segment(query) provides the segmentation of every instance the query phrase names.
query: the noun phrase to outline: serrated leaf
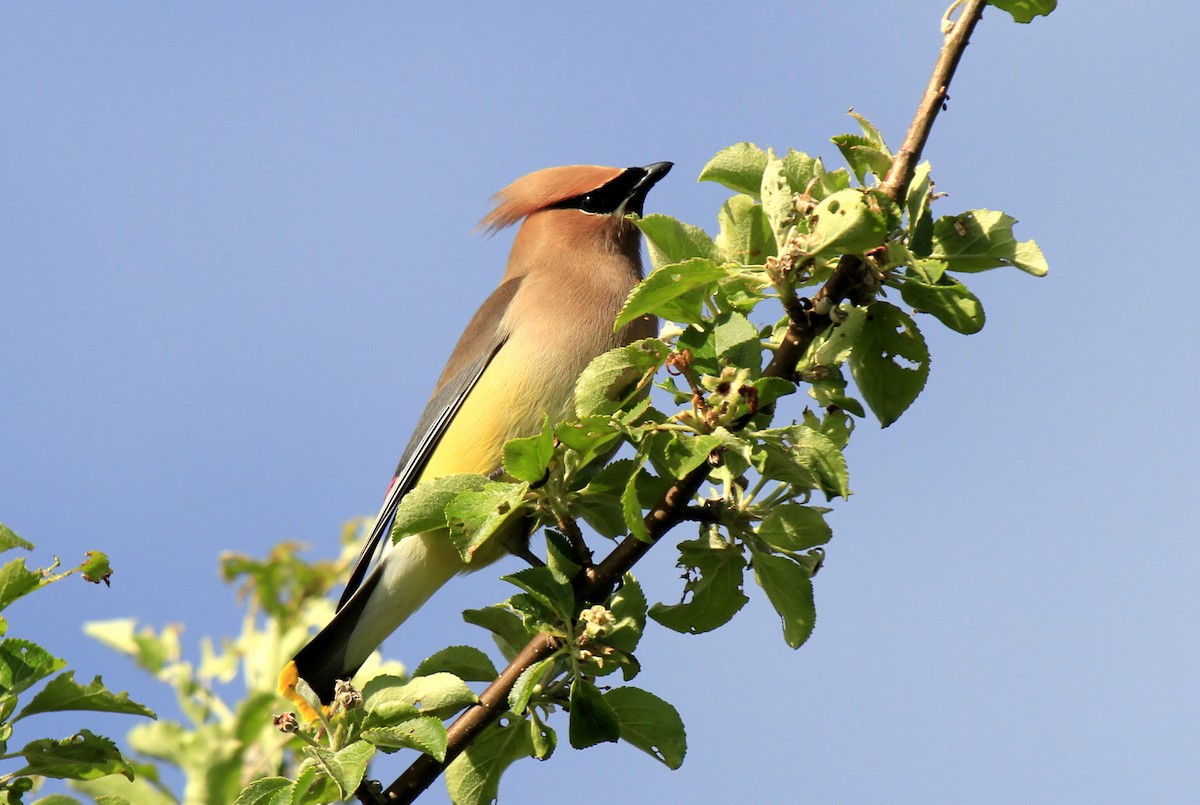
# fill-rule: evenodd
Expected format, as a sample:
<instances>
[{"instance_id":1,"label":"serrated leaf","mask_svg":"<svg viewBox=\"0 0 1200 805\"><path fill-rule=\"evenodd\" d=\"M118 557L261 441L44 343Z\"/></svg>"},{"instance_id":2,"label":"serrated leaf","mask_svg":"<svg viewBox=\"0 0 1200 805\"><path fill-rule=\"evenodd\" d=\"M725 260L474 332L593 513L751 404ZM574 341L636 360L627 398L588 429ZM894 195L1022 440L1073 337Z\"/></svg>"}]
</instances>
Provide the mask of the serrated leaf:
<instances>
[{"instance_id":1,"label":"serrated leaf","mask_svg":"<svg viewBox=\"0 0 1200 805\"><path fill-rule=\"evenodd\" d=\"M848 134L835 136L831 139L838 147L860 184L865 184L868 174L881 179L886 176L891 167L892 159L889 153L866 137Z\"/></svg>"},{"instance_id":2,"label":"serrated leaf","mask_svg":"<svg viewBox=\"0 0 1200 805\"><path fill-rule=\"evenodd\" d=\"M774 231L762 207L749 195L736 195L727 200L718 214L719 230L715 243L725 261L745 265L763 265L767 257L776 255L778 251Z\"/></svg>"},{"instance_id":3,"label":"serrated leaf","mask_svg":"<svg viewBox=\"0 0 1200 805\"><path fill-rule=\"evenodd\" d=\"M989 4L1010 13L1017 23L1030 23L1035 16L1046 16L1056 9L1057 0L989 0Z\"/></svg>"},{"instance_id":4,"label":"serrated leaf","mask_svg":"<svg viewBox=\"0 0 1200 805\"><path fill-rule=\"evenodd\" d=\"M569 724L569 738L571 746L577 749L583 749L605 742L616 742L620 737L620 725L615 711L594 684L581 677L576 677L572 683L569 696L570 719Z\"/></svg>"},{"instance_id":5,"label":"serrated leaf","mask_svg":"<svg viewBox=\"0 0 1200 805\"><path fill-rule=\"evenodd\" d=\"M489 483L483 476L472 474L454 474L440 477L421 484L408 492L400 501L392 528L392 539L396 540L404 536L446 528L446 506L461 493L481 490Z\"/></svg>"},{"instance_id":6,"label":"serrated leaf","mask_svg":"<svg viewBox=\"0 0 1200 805\"><path fill-rule=\"evenodd\" d=\"M680 558L677 564L688 572L684 589L684 600L674 605L656 604L650 608L649 615L660 624L679 632L696 634L713 630L729 621L748 601L742 590L743 577L746 561L741 550L723 540L717 534L679 544Z\"/></svg>"},{"instance_id":7,"label":"serrated leaf","mask_svg":"<svg viewBox=\"0 0 1200 805\"><path fill-rule=\"evenodd\" d=\"M462 680L450 673L436 673L425 676L415 677L402 684L399 677L388 675L376 677L365 685L362 693L364 701L363 706L369 717L367 723L371 726L389 726L409 720L419 714L437 716L450 715L478 701L478 697Z\"/></svg>"},{"instance_id":8,"label":"serrated leaf","mask_svg":"<svg viewBox=\"0 0 1200 805\"><path fill-rule=\"evenodd\" d=\"M66 671L53 679L27 704L13 720L14 722L33 714L57 711L93 711L132 714L157 719L156 714L148 708L131 700L126 692L113 693L105 687L100 676L96 676L86 687L74 681L74 671Z\"/></svg>"},{"instance_id":9,"label":"serrated leaf","mask_svg":"<svg viewBox=\"0 0 1200 805\"><path fill-rule=\"evenodd\" d=\"M686 731L678 712L672 705L647 691L634 687L627 686L614 689L604 694L604 699L616 714L619 724L620 739L629 743L654 757L673 770L681 766L686 754Z\"/></svg>"},{"instance_id":10,"label":"serrated leaf","mask_svg":"<svg viewBox=\"0 0 1200 805\"><path fill-rule=\"evenodd\" d=\"M281 777L270 777L256 780L242 790L233 805L291 805L293 799L294 783L290 779Z\"/></svg>"},{"instance_id":11,"label":"serrated leaf","mask_svg":"<svg viewBox=\"0 0 1200 805\"><path fill-rule=\"evenodd\" d=\"M924 161L916 167L905 198L909 233L907 244L914 254L927 257L932 246L932 220L930 206L932 202L932 184L930 175L931 167L929 161Z\"/></svg>"},{"instance_id":12,"label":"serrated leaf","mask_svg":"<svg viewBox=\"0 0 1200 805\"><path fill-rule=\"evenodd\" d=\"M611 598L608 607L616 622L605 639L608 644L621 651L629 653L635 650L644 630L647 616L647 600L640 584L631 573L626 573L621 585Z\"/></svg>"},{"instance_id":13,"label":"serrated leaf","mask_svg":"<svg viewBox=\"0 0 1200 805\"><path fill-rule=\"evenodd\" d=\"M348 799L358 787L365 773L367 765L375 752L375 747L367 741L358 740L335 753L323 747L308 745L303 748L304 754L316 762L319 768L336 783L343 797Z\"/></svg>"},{"instance_id":14,"label":"serrated leaf","mask_svg":"<svg viewBox=\"0 0 1200 805\"><path fill-rule=\"evenodd\" d=\"M24 557L11 560L0 568L0 611L18 599L40 587L42 583L42 574L26 569Z\"/></svg>"},{"instance_id":15,"label":"serrated leaf","mask_svg":"<svg viewBox=\"0 0 1200 805\"><path fill-rule=\"evenodd\" d=\"M487 728L446 768L445 779L451 799L456 805L492 805L497 799L501 775L515 761L536 754L530 731L522 719L507 717Z\"/></svg>"},{"instance_id":16,"label":"serrated leaf","mask_svg":"<svg viewBox=\"0 0 1200 805\"><path fill-rule=\"evenodd\" d=\"M915 309L932 315L949 328L963 334L973 334L979 332L985 324L985 313L981 302L966 286L953 277L942 276L935 282L925 282L910 269L900 286L901 297Z\"/></svg>"},{"instance_id":17,"label":"serrated leaf","mask_svg":"<svg viewBox=\"0 0 1200 805\"><path fill-rule=\"evenodd\" d=\"M42 647L30 641L19 639L8 638L0 641L0 695L11 696L21 693L42 679L66 666L65 661L52 655Z\"/></svg>"},{"instance_id":18,"label":"serrated leaf","mask_svg":"<svg viewBox=\"0 0 1200 805\"><path fill-rule=\"evenodd\" d=\"M645 237L653 268L657 270L665 266L680 263L692 258L704 258L715 261L719 259L717 250L711 238L703 229L679 221L669 216L658 214L650 214L639 219L635 222Z\"/></svg>"},{"instance_id":19,"label":"serrated leaf","mask_svg":"<svg viewBox=\"0 0 1200 805\"><path fill-rule=\"evenodd\" d=\"M656 338L642 340L607 352L592 361L577 380L575 388L575 403L577 415L583 419L593 415L611 415L618 411L632 393L643 376L660 366L670 351L666 344Z\"/></svg>"},{"instance_id":20,"label":"serrated leaf","mask_svg":"<svg viewBox=\"0 0 1200 805\"><path fill-rule=\"evenodd\" d=\"M681 478L708 461L713 452L724 445L726 438L715 434L693 436L674 432L662 432L655 435L650 444L649 454L656 468L665 476ZM641 508L639 504L637 519L641 520Z\"/></svg>"},{"instance_id":21,"label":"serrated leaf","mask_svg":"<svg viewBox=\"0 0 1200 805\"><path fill-rule=\"evenodd\" d=\"M574 592L569 580L552 571L549 567L525 568L515 573L507 575L501 578L524 590L540 602L564 622L570 623L573 619L575 605Z\"/></svg>"},{"instance_id":22,"label":"serrated leaf","mask_svg":"<svg viewBox=\"0 0 1200 805\"><path fill-rule=\"evenodd\" d=\"M753 372L752 376L757 377L761 368L762 356L762 342L758 329L742 314L730 311L722 313L713 323L712 336L715 353L720 360L720 364L751 368Z\"/></svg>"},{"instance_id":23,"label":"serrated leaf","mask_svg":"<svg viewBox=\"0 0 1200 805\"><path fill-rule=\"evenodd\" d=\"M436 652L419 664L413 673L414 677L427 676L436 673L449 673L465 681L489 681L495 678L498 673L490 658L478 648L463 645L448 647Z\"/></svg>"},{"instance_id":24,"label":"serrated leaf","mask_svg":"<svg viewBox=\"0 0 1200 805\"><path fill-rule=\"evenodd\" d=\"M495 545L516 529L522 528L521 521L529 514L523 500L529 487L528 483L513 484L498 482L488 482L481 490L461 492L446 505L445 520L449 527L450 538L465 563L470 564L475 555L486 545Z\"/></svg>"},{"instance_id":25,"label":"serrated leaf","mask_svg":"<svg viewBox=\"0 0 1200 805\"><path fill-rule=\"evenodd\" d=\"M26 550L33 550L34 545L21 537L5 524L0 523L0 553L15 548L20 548Z\"/></svg>"},{"instance_id":26,"label":"serrated leaf","mask_svg":"<svg viewBox=\"0 0 1200 805\"><path fill-rule=\"evenodd\" d=\"M419 716L404 721L396 725L381 727L370 727L362 731L361 737L384 752L393 752L403 748L411 748L429 755L440 761L444 760L448 742L446 728L439 718L431 716Z\"/></svg>"},{"instance_id":27,"label":"serrated leaf","mask_svg":"<svg viewBox=\"0 0 1200 805\"><path fill-rule=\"evenodd\" d=\"M531 698L537 691L537 687L541 684L546 673L558 660L558 656L552 656L532 664L521 673L508 696L510 710L517 714L523 714Z\"/></svg>"},{"instance_id":28,"label":"serrated leaf","mask_svg":"<svg viewBox=\"0 0 1200 805\"><path fill-rule=\"evenodd\" d=\"M556 436L562 444L577 454L577 467L582 468L609 454L617 445L622 437L622 431L618 422L608 415L590 415L581 417L577 422L561 422L556 430Z\"/></svg>"},{"instance_id":29,"label":"serrated leaf","mask_svg":"<svg viewBox=\"0 0 1200 805\"><path fill-rule=\"evenodd\" d=\"M691 258L659 267L632 289L613 326L619 328L644 315L652 314L675 322L690 323L703 320L704 302L713 293L717 281L726 277L728 272L716 260L704 258Z\"/></svg>"},{"instance_id":30,"label":"serrated leaf","mask_svg":"<svg viewBox=\"0 0 1200 805\"><path fill-rule=\"evenodd\" d=\"M810 576L806 569L789 558L755 551L754 558L754 573L756 581L766 593L770 602L782 619L785 641L793 650L803 644L811 634L815 621L815 607Z\"/></svg>"},{"instance_id":31,"label":"serrated leaf","mask_svg":"<svg viewBox=\"0 0 1200 805\"><path fill-rule=\"evenodd\" d=\"M26 765L18 770L11 772L9 776L36 775L61 779L89 780L112 774L121 774L132 780L135 772L111 740L84 729L63 740L42 739L31 742L18 752L26 759Z\"/></svg>"},{"instance_id":32,"label":"serrated leaf","mask_svg":"<svg viewBox=\"0 0 1200 805\"><path fill-rule=\"evenodd\" d=\"M824 519L823 513L819 510L805 505L790 503L783 503L772 508L757 529L757 533L762 540L777 550L797 552L825 544L832 536L832 531Z\"/></svg>"},{"instance_id":33,"label":"serrated leaf","mask_svg":"<svg viewBox=\"0 0 1200 805\"><path fill-rule=\"evenodd\" d=\"M506 473L518 480L534 484L545 481L548 465L554 453L554 432L548 416L544 415L542 431L533 437L511 439L505 443L503 450L503 462Z\"/></svg>"},{"instance_id":34,"label":"serrated leaf","mask_svg":"<svg viewBox=\"0 0 1200 805\"><path fill-rule=\"evenodd\" d=\"M870 306L860 335L849 362L853 377L865 400L884 428L896 421L922 391L928 377L930 361L929 351L917 325L907 314L889 303L878 301Z\"/></svg>"},{"instance_id":35,"label":"serrated leaf","mask_svg":"<svg viewBox=\"0 0 1200 805\"><path fill-rule=\"evenodd\" d=\"M1017 220L1002 212L980 209L953 216L945 216L936 220L933 226L933 246L929 255L932 259L946 261L949 270L961 272L978 272L1000 267L1013 266L1035 276L1044 276L1049 271L1044 256L1035 241L1016 241L1012 231Z\"/></svg>"},{"instance_id":36,"label":"serrated leaf","mask_svg":"<svg viewBox=\"0 0 1200 805\"><path fill-rule=\"evenodd\" d=\"M768 161L768 154L757 146L748 142L742 142L721 150L705 165L700 174L698 181L713 181L735 191L755 196L761 187L761 178Z\"/></svg>"},{"instance_id":37,"label":"serrated leaf","mask_svg":"<svg viewBox=\"0 0 1200 805\"><path fill-rule=\"evenodd\" d=\"M877 149L890 158L891 152L887 145L881 132L869 120L859 113L851 109L848 114L858 122L864 138L870 145Z\"/></svg>"},{"instance_id":38,"label":"serrated leaf","mask_svg":"<svg viewBox=\"0 0 1200 805\"><path fill-rule=\"evenodd\" d=\"M623 490L620 497L620 504L625 525L631 534L644 542L648 542L650 538L642 516L642 506L638 493L638 478L642 471L646 458L645 454L639 454L636 460L635 465Z\"/></svg>"},{"instance_id":39,"label":"serrated leaf","mask_svg":"<svg viewBox=\"0 0 1200 805\"><path fill-rule=\"evenodd\" d=\"M465 621L491 631L494 639L505 659L511 661L516 655L536 633L526 627L522 619L503 605L494 605L484 609L468 609L462 614Z\"/></svg>"}]
</instances>

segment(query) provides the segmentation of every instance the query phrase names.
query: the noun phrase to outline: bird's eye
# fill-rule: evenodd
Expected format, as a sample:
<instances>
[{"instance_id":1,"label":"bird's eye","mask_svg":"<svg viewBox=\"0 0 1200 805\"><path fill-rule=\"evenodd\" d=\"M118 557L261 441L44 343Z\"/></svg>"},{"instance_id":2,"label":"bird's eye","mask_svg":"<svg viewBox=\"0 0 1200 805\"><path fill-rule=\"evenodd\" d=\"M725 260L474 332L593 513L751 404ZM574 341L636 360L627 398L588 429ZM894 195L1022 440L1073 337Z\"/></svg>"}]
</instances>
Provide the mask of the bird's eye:
<instances>
[{"instance_id":1,"label":"bird's eye","mask_svg":"<svg viewBox=\"0 0 1200 805\"><path fill-rule=\"evenodd\" d=\"M594 193L588 193L579 198L579 208L586 212L602 212L597 207L597 200Z\"/></svg>"}]
</instances>

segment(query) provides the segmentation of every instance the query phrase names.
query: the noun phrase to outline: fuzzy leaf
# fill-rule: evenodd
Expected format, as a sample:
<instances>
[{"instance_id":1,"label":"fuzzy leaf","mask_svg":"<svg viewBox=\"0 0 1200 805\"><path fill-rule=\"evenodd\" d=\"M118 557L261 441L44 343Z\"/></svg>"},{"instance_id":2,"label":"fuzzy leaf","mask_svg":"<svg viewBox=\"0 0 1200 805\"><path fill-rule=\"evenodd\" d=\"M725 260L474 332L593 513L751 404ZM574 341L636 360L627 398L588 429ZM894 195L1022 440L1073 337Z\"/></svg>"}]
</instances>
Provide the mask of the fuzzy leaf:
<instances>
[{"instance_id":1,"label":"fuzzy leaf","mask_svg":"<svg viewBox=\"0 0 1200 805\"><path fill-rule=\"evenodd\" d=\"M615 323L615 328L619 328L644 315L651 314L682 323L693 323L703 319L703 303L713 292L716 283L727 276L727 270L713 259L697 257L666 265L657 269L633 288Z\"/></svg>"},{"instance_id":2,"label":"fuzzy leaf","mask_svg":"<svg viewBox=\"0 0 1200 805\"><path fill-rule=\"evenodd\" d=\"M650 255L652 267L656 270L669 265L681 263L692 258L718 259L718 252L710 236L700 228L679 221L669 216L658 214L650 214L639 219L635 222L645 237Z\"/></svg>"},{"instance_id":3,"label":"fuzzy leaf","mask_svg":"<svg viewBox=\"0 0 1200 805\"><path fill-rule=\"evenodd\" d=\"M762 175L768 163L768 154L753 143L742 142L721 150L703 167L698 181L713 181L737 192L756 196L761 186Z\"/></svg>"},{"instance_id":4,"label":"fuzzy leaf","mask_svg":"<svg viewBox=\"0 0 1200 805\"><path fill-rule=\"evenodd\" d=\"M451 646L436 652L419 664L413 672L414 677L427 676L436 673L449 673L465 681L489 681L495 678L498 672L491 660L484 652L471 646Z\"/></svg>"},{"instance_id":5,"label":"fuzzy leaf","mask_svg":"<svg viewBox=\"0 0 1200 805\"><path fill-rule=\"evenodd\" d=\"M471 474L455 474L440 477L428 482L420 484L403 497L398 506L392 529L393 541L408 535L447 528L446 506L463 492L481 490L489 483L483 476Z\"/></svg>"},{"instance_id":6,"label":"fuzzy leaf","mask_svg":"<svg viewBox=\"0 0 1200 805\"><path fill-rule=\"evenodd\" d=\"M13 720L14 722L33 714L57 711L93 711L132 714L157 719L156 714L148 708L131 700L126 692L114 693L107 689L98 675L85 687L74 680L74 671L66 671L50 681L20 712Z\"/></svg>"}]
</instances>

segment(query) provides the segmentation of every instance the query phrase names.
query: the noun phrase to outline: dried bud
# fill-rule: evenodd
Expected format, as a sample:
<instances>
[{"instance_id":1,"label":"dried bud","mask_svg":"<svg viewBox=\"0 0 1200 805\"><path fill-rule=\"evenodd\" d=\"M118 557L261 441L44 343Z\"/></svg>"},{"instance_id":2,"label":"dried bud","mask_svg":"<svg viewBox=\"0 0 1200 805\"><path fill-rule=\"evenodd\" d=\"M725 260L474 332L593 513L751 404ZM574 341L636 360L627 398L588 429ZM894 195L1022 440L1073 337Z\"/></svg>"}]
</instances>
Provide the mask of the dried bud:
<instances>
[{"instance_id":1,"label":"dried bud","mask_svg":"<svg viewBox=\"0 0 1200 805\"><path fill-rule=\"evenodd\" d=\"M297 715L291 711L273 716L273 723L276 729L282 733L287 734L295 733L299 728L299 721Z\"/></svg>"},{"instance_id":2,"label":"dried bud","mask_svg":"<svg viewBox=\"0 0 1200 805\"><path fill-rule=\"evenodd\" d=\"M349 680L337 680L335 684L334 699L335 703L343 709L347 711L355 709L362 704L362 698L361 693L356 690Z\"/></svg>"}]
</instances>

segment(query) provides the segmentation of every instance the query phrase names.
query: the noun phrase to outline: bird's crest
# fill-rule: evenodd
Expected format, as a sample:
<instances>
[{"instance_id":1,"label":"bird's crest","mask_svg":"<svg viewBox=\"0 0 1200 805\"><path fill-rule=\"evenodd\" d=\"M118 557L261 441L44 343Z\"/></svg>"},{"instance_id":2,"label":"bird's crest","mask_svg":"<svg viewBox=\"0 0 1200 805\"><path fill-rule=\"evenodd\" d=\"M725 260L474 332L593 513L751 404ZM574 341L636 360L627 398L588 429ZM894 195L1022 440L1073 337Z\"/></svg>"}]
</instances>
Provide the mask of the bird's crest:
<instances>
[{"instance_id":1,"label":"bird's crest","mask_svg":"<svg viewBox=\"0 0 1200 805\"><path fill-rule=\"evenodd\" d=\"M625 169L590 165L575 165L547 168L530 173L516 180L493 196L496 203L492 211L481 220L478 228L493 233L518 222L527 216L554 204L583 194L601 187L623 173Z\"/></svg>"}]
</instances>

